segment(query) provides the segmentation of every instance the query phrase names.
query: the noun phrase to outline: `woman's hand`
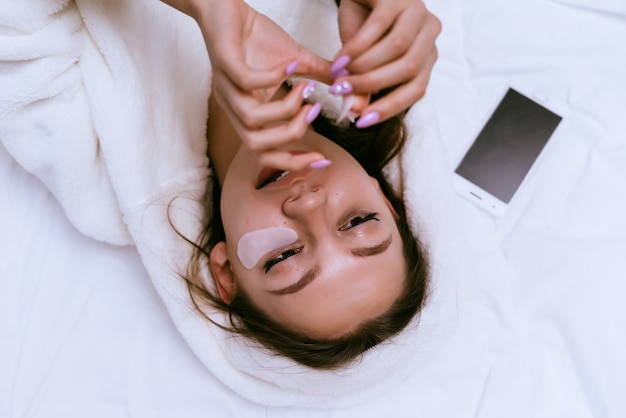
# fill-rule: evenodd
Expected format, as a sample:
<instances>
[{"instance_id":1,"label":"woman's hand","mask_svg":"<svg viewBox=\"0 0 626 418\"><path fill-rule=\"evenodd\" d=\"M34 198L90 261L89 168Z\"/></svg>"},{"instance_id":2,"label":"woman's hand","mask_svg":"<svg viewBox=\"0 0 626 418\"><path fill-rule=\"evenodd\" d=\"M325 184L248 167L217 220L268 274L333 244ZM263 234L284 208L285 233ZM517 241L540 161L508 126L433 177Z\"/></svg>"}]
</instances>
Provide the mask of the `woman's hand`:
<instances>
[{"instance_id":1,"label":"woman's hand","mask_svg":"<svg viewBox=\"0 0 626 418\"><path fill-rule=\"evenodd\" d=\"M281 28L270 19L251 8L242 0L200 0L194 17L201 28L212 65L216 98L231 108L239 123L245 124L249 108L247 103L242 107L238 101L233 99L233 92L238 91L259 103L269 100L288 75L296 75L327 82L330 80L330 63L297 43Z\"/></svg>"},{"instance_id":2,"label":"woman's hand","mask_svg":"<svg viewBox=\"0 0 626 418\"><path fill-rule=\"evenodd\" d=\"M290 171L302 169L315 163L324 165L324 157L321 153L312 152L301 154L293 154L287 151L285 146L298 142L303 136L311 123L319 114L321 110L321 104L307 104L303 106L303 99L309 96L315 87L315 81L298 83L285 95L286 89L282 89L276 93L271 101L260 98L256 99L244 93L233 91L228 93L236 104L245 110L245 123L231 123L238 118L234 113L233 109L224 103L218 101L222 110L227 116L233 128L246 147L256 152L262 165Z\"/></svg>"},{"instance_id":3,"label":"woman's hand","mask_svg":"<svg viewBox=\"0 0 626 418\"><path fill-rule=\"evenodd\" d=\"M362 94L370 94L391 87L397 87L390 93L361 110L361 116L357 122L357 127L366 127L387 119L408 108L422 97L425 93L432 69L438 57L435 41L441 30L441 22L428 11L420 0L342 0L339 7L339 27L341 39L344 45L337 54L331 72L335 82L331 88L331 93L345 95L353 93Z\"/></svg>"},{"instance_id":4,"label":"woman's hand","mask_svg":"<svg viewBox=\"0 0 626 418\"><path fill-rule=\"evenodd\" d=\"M302 103L304 86L297 87L283 100L269 101L288 76L296 75L330 83L330 63L297 43L281 28L268 18L252 9L242 0L162 0L168 4L189 15L196 20L202 32L210 58L213 76L213 94L244 144L259 153L262 163L281 169L295 170L323 158L320 154L306 154L295 156L278 148L300 138L316 112L319 113L319 106L314 107Z\"/></svg>"}]
</instances>

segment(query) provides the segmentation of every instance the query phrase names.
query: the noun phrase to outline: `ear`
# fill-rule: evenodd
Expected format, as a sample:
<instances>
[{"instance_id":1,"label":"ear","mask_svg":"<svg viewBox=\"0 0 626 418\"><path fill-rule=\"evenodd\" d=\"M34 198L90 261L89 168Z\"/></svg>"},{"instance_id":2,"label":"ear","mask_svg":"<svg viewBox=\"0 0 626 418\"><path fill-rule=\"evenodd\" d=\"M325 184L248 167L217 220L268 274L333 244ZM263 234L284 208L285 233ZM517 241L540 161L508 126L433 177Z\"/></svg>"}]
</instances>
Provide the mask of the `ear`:
<instances>
[{"instance_id":1,"label":"ear","mask_svg":"<svg viewBox=\"0 0 626 418\"><path fill-rule=\"evenodd\" d=\"M209 266L220 297L225 304L230 304L235 294L236 290L234 275L230 267L230 263L225 242L221 241L214 246L209 255Z\"/></svg>"},{"instance_id":2,"label":"ear","mask_svg":"<svg viewBox=\"0 0 626 418\"><path fill-rule=\"evenodd\" d=\"M400 218L397 212L389 200L380 187L379 182L375 178L370 176L370 179L374 185L381 195L385 202L385 203L389 209L396 220Z\"/></svg>"}]
</instances>

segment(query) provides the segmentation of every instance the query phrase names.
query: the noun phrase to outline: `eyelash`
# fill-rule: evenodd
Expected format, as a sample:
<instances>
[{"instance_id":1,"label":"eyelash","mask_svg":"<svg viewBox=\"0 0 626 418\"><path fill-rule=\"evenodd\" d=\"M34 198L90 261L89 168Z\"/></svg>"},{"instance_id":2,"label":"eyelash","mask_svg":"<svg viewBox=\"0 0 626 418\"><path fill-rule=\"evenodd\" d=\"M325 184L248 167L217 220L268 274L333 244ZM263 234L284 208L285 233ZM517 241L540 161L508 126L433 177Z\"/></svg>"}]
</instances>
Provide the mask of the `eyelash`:
<instances>
[{"instance_id":1,"label":"eyelash","mask_svg":"<svg viewBox=\"0 0 626 418\"><path fill-rule=\"evenodd\" d=\"M281 262L290 257L299 253L303 250L303 247L297 247L299 248L290 249L283 252L276 257L267 261L264 265L265 274L275 265Z\"/></svg>"},{"instance_id":2,"label":"eyelash","mask_svg":"<svg viewBox=\"0 0 626 418\"><path fill-rule=\"evenodd\" d=\"M339 231L345 231L373 220L379 221L378 217L378 213L374 212L370 212L363 216L359 215L360 216L354 216L345 224L339 228ZM351 225L356 221L356 225Z\"/></svg>"},{"instance_id":3,"label":"eyelash","mask_svg":"<svg viewBox=\"0 0 626 418\"><path fill-rule=\"evenodd\" d=\"M355 216L350 219L347 223L339 228L339 231L345 231L353 228L373 220L379 221L378 213L374 212L370 212L363 216ZM299 247L297 248L289 249L283 252L276 257L269 260L264 264L264 270L267 274L273 266L299 253L303 250L303 247Z\"/></svg>"}]
</instances>

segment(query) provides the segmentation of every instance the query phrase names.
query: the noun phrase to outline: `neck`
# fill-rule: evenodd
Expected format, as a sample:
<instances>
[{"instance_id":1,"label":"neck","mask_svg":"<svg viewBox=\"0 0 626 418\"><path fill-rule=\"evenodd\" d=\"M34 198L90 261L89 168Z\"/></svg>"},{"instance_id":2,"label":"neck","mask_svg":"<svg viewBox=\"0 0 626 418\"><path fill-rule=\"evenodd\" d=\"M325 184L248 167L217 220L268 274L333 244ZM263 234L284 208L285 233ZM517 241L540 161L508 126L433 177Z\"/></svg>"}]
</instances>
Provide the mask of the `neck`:
<instances>
[{"instance_id":1,"label":"neck","mask_svg":"<svg viewBox=\"0 0 626 418\"><path fill-rule=\"evenodd\" d=\"M209 116L207 126L207 153L220 186L223 186L224 179L234 157L241 145L241 141L230 122L228 116L217 102L212 94L209 100Z\"/></svg>"}]
</instances>

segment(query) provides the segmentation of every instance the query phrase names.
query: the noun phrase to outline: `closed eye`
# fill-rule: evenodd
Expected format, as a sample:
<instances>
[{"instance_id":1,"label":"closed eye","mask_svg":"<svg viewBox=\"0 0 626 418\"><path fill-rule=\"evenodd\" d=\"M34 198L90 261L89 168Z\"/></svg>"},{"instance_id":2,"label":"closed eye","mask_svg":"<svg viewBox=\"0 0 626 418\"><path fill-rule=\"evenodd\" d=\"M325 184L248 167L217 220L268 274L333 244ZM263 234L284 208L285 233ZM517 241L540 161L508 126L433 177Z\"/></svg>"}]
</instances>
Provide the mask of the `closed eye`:
<instances>
[{"instance_id":1,"label":"closed eye","mask_svg":"<svg viewBox=\"0 0 626 418\"><path fill-rule=\"evenodd\" d=\"M375 221L379 221L378 217L378 213L374 212L352 217L350 220L339 228L339 231L345 231L351 229L367 222L375 220Z\"/></svg>"},{"instance_id":2,"label":"closed eye","mask_svg":"<svg viewBox=\"0 0 626 418\"><path fill-rule=\"evenodd\" d=\"M269 272L273 266L299 253L302 251L303 247L299 247L297 248L291 249L284 251L277 256L265 262L264 269L265 273Z\"/></svg>"},{"instance_id":3,"label":"closed eye","mask_svg":"<svg viewBox=\"0 0 626 418\"><path fill-rule=\"evenodd\" d=\"M317 265L306 272L297 282L282 289L269 291L271 293L277 295L284 295L296 293L313 281L321 273L321 268ZM385 252L390 247L392 240L391 236L383 241L371 247L357 248L351 249L350 252L357 257L371 257Z\"/></svg>"}]
</instances>

